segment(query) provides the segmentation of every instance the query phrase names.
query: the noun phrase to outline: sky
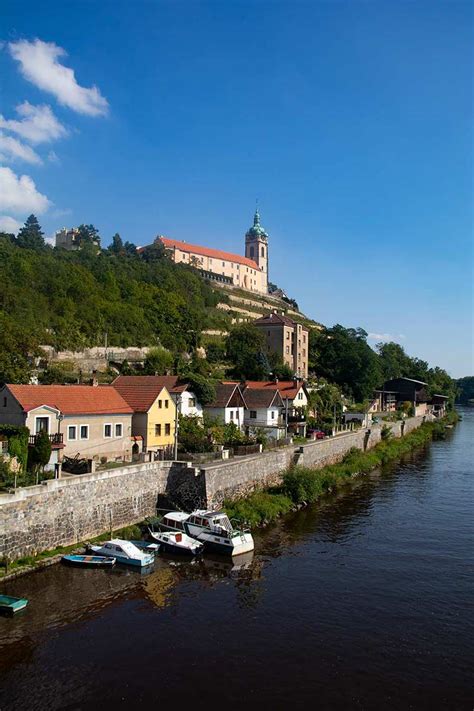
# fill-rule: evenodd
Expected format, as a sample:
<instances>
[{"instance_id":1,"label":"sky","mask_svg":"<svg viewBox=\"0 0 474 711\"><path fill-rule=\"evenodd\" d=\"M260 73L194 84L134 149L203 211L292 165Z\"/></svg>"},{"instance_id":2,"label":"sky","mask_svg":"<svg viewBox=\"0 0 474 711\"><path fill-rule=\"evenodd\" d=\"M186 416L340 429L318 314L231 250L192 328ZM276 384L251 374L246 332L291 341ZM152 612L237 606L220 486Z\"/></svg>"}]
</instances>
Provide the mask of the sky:
<instances>
[{"instance_id":1,"label":"sky","mask_svg":"<svg viewBox=\"0 0 474 711\"><path fill-rule=\"evenodd\" d=\"M371 345L386 339L400 342L408 353L445 368L456 378L473 373L472 134L472 81L473 11L471 2L377 2L339 1L287 2L112 1L7 2L3 4L0 54L0 229L15 231L33 211L49 238L61 227L91 222L98 228L105 246L115 232L138 245L148 244L159 234L241 254L258 198L262 224L269 233L270 279L297 301L304 312L321 323L365 328Z\"/></svg>"}]
</instances>

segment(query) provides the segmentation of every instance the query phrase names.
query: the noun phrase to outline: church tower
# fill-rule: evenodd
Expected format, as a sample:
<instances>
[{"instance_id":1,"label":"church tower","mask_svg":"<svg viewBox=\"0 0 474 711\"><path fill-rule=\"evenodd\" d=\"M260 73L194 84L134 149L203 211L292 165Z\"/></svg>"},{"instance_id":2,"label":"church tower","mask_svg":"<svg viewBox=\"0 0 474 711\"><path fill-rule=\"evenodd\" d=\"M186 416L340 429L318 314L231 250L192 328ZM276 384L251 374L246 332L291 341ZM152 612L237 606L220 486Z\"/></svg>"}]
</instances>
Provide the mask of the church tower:
<instances>
[{"instance_id":1,"label":"church tower","mask_svg":"<svg viewBox=\"0 0 474 711\"><path fill-rule=\"evenodd\" d=\"M257 208L254 217L253 226L247 232L245 236L245 256L250 259L256 262L262 272L262 288L266 294L268 291L268 235L260 223L260 216Z\"/></svg>"}]
</instances>

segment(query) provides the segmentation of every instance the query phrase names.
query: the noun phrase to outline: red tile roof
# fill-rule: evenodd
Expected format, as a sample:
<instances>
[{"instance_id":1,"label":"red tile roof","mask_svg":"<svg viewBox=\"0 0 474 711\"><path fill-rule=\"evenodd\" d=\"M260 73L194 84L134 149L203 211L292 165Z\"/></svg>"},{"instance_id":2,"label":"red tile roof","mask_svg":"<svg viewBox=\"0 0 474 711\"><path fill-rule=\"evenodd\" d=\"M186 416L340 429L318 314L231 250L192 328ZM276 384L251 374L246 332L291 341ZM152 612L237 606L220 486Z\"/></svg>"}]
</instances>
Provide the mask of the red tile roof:
<instances>
[{"instance_id":1,"label":"red tile roof","mask_svg":"<svg viewBox=\"0 0 474 711\"><path fill-rule=\"evenodd\" d=\"M207 257L239 263L252 268L258 271L261 271L259 267L254 260L238 255L215 249L194 245L189 243L160 236L159 238L165 247L169 249L176 248L184 252L198 254Z\"/></svg>"},{"instance_id":2,"label":"red tile roof","mask_svg":"<svg viewBox=\"0 0 474 711\"><path fill-rule=\"evenodd\" d=\"M179 381L178 376L119 376L113 381L112 385L121 395L128 404L132 407L135 412L147 412L161 392L165 388L171 393L179 393L185 391L188 385Z\"/></svg>"},{"instance_id":3,"label":"red tile roof","mask_svg":"<svg viewBox=\"0 0 474 711\"><path fill-rule=\"evenodd\" d=\"M115 389L108 385L101 386L83 385L28 385L6 384L9 390L26 412L41 406L46 405L57 409L66 415L81 414L132 414L132 409Z\"/></svg>"}]
</instances>

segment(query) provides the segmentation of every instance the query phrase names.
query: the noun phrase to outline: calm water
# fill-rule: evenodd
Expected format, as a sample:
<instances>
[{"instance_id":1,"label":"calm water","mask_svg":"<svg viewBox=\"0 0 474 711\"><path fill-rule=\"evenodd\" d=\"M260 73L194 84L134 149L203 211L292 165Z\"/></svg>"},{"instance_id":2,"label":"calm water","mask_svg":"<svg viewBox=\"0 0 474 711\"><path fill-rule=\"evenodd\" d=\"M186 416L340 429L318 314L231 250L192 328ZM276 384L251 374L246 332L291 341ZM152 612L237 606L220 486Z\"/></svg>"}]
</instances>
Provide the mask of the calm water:
<instances>
[{"instance_id":1,"label":"calm water","mask_svg":"<svg viewBox=\"0 0 474 711\"><path fill-rule=\"evenodd\" d=\"M242 709L472 709L473 623L468 604L472 603L473 497L474 410L465 410L464 419L444 442L437 442L408 461L361 482L351 493L295 514L257 537L256 554L233 569L221 560L175 565L160 559L151 575L120 571L83 571L56 566L2 586L5 593L28 596L31 605L23 615L12 619L0 618L0 710L139 708L143 703L154 709Z\"/></svg>"}]
</instances>

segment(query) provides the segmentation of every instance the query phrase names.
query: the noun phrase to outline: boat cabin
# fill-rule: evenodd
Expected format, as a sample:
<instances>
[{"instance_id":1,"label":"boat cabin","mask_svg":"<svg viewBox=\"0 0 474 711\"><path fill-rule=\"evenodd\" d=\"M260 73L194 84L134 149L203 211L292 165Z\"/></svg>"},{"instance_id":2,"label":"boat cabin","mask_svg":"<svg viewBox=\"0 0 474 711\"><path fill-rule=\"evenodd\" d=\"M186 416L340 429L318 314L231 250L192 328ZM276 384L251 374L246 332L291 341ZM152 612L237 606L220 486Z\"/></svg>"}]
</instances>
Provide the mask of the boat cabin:
<instances>
[{"instance_id":1,"label":"boat cabin","mask_svg":"<svg viewBox=\"0 0 474 711\"><path fill-rule=\"evenodd\" d=\"M191 524L216 531L230 533L232 533L232 526L228 517L224 511L216 512L207 512L204 510L197 510L190 515L187 521Z\"/></svg>"},{"instance_id":2,"label":"boat cabin","mask_svg":"<svg viewBox=\"0 0 474 711\"><path fill-rule=\"evenodd\" d=\"M184 521L188 520L189 514L183 512L176 511L170 512L163 516L162 521L162 526L169 530L173 530L184 531Z\"/></svg>"}]
</instances>

